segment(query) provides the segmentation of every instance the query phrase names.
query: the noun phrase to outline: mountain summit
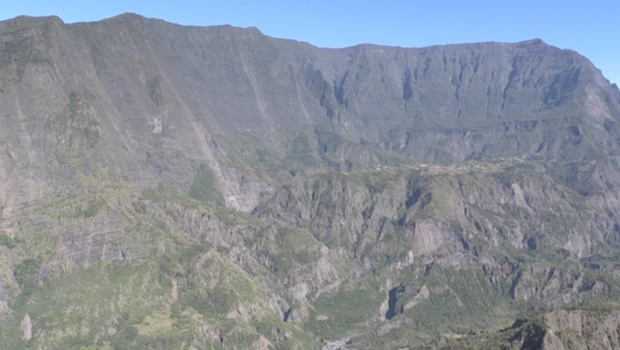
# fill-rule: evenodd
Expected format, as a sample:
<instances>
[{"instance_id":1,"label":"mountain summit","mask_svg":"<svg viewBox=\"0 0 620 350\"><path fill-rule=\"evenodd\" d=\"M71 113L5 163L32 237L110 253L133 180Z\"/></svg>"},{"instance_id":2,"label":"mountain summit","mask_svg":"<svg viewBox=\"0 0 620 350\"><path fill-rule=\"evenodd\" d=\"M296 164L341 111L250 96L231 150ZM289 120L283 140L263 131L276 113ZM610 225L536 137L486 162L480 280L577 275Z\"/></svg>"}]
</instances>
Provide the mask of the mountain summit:
<instances>
[{"instance_id":1,"label":"mountain summit","mask_svg":"<svg viewBox=\"0 0 620 350\"><path fill-rule=\"evenodd\" d=\"M463 337L457 348L506 340L515 346L538 341L559 347L583 341L561 317L595 317L592 310L604 309L611 322L588 322L613 345L617 330L604 328L620 322L614 302L620 294L617 253L620 243L620 92L584 56L534 40L517 43L483 43L412 48L366 45L330 50L288 40L269 38L255 28L181 26L125 13L101 22L66 24L56 17L21 17L0 23L0 330L0 342L11 348L185 348L194 349L245 348L415 348L448 346Z\"/></svg>"}]
</instances>

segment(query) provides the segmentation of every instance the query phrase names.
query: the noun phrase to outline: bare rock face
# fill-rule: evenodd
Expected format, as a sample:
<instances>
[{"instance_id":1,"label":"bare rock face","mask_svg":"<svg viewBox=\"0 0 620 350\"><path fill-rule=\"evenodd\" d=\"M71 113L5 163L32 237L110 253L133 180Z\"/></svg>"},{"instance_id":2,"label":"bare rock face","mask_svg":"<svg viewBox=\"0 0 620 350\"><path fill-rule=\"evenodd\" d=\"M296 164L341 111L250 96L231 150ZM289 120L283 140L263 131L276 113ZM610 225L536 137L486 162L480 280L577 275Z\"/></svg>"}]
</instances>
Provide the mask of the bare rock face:
<instances>
[{"instance_id":1,"label":"bare rock face","mask_svg":"<svg viewBox=\"0 0 620 350\"><path fill-rule=\"evenodd\" d=\"M591 309L558 310L531 318L517 320L514 324L493 334L468 336L457 340L449 341L438 348L445 349L461 348L468 349L491 349L500 347L506 349L551 349L555 350L574 349L615 349L619 346L617 330L619 318L617 308L612 306L611 308Z\"/></svg>"},{"instance_id":2,"label":"bare rock face","mask_svg":"<svg viewBox=\"0 0 620 350\"><path fill-rule=\"evenodd\" d=\"M597 313L578 310L573 311L557 311L546 315L547 326L548 328L544 344L545 349L561 350L568 349L586 349L590 348L611 349L616 348L620 345L618 341L618 327L620 324L620 316L617 311L607 312L602 312L602 310Z\"/></svg>"},{"instance_id":3,"label":"bare rock face","mask_svg":"<svg viewBox=\"0 0 620 350\"><path fill-rule=\"evenodd\" d=\"M613 301L620 295L620 196L620 94L584 56L534 40L512 44L490 43L411 48L364 45L341 49L320 49L307 44L267 37L254 28L186 27L129 14L94 23L65 24L59 19L21 17L0 23L0 326L0 342L10 348L264 348L318 349L324 344L362 348L409 348L450 344L444 335L510 333L515 347L569 348L567 339L586 346L618 347L614 312L603 320L569 309L576 304ZM545 321L513 323L521 310L548 311ZM581 341L589 331L602 334L599 342Z\"/></svg>"},{"instance_id":4,"label":"bare rock face","mask_svg":"<svg viewBox=\"0 0 620 350\"><path fill-rule=\"evenodd\" d=\"M27 341L31 339L32 337L32 321L29 314L26 314L23 319L21 323L22 337L23 340Z\"/></svg>"}]
</instances>

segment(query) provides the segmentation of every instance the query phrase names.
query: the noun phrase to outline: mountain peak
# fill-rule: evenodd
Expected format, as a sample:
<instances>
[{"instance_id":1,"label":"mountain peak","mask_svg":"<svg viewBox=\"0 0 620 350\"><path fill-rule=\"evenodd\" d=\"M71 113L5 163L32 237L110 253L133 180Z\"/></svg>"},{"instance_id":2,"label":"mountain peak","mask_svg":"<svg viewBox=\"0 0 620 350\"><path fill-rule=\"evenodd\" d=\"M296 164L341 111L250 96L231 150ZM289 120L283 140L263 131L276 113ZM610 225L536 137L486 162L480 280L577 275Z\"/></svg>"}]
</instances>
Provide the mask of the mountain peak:
<instances>
[{"instance_id":1,"label":"mountain peak","mask_svg":"<svg viewBox=\"0 0 620 350\"><path fill-rule=\"evenodd\" d=\"M155 19L150 19L141 15L134 13L130 12L126 12L106 19L104 19L100 22L143 22L147 20L155 20L164 22L166 21Z\"/></svg>"},{"instance_id":2,"label":"mountain peak","mask_svg":"<svg viewBox=\"0 0 620 350\"><path fill-rule=\"evenodd\" d=\"M60 17L56 16L29 16L24 15L0 22L0 28L4 27L17 28L21 28L38 25L46 23L59 24L64 24L64 21Z\"/></svg>"},{"instance_id":3,"label":"mountain peak","mask_svg":"<svg viewBox=\"0 0 620 350\"><path fill-rule=\"evenodd\" d=\"M548 44L541 39L539 38L536 38L532 39L519 42L516 44L525 45L538 45L549 46Z\"/></svg>"}]
</instances>

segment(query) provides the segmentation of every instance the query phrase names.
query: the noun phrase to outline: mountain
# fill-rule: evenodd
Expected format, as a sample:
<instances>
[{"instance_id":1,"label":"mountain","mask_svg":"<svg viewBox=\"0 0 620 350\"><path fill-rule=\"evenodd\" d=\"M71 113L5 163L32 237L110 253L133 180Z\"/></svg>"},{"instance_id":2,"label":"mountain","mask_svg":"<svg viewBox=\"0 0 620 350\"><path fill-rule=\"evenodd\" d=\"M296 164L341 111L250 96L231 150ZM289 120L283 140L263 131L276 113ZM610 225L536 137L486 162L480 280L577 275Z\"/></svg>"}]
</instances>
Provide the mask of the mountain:
<instances>
[{"instance_id":1,"label":"mountain","mask_svg":"<svg viewBox=\"0 0 620 350\"><path fill-rule=\"evenodd\" d=\"M581 317L589 333L598 331L612 339L618 314L620 226L620 92L584 56L534 40L517 43L486 43L409 48L363 45L341 49L317 48L305 43L267 37L254 28L180 26L127 13L101 22L65 24L57 17L19 17L0 24L0 342L7 349L54 348L97 349L272 349L410 349L448 346L471 347L505 340L517 349L543 344L596 346L572 320Z\"/></svg>"}]
</instances>

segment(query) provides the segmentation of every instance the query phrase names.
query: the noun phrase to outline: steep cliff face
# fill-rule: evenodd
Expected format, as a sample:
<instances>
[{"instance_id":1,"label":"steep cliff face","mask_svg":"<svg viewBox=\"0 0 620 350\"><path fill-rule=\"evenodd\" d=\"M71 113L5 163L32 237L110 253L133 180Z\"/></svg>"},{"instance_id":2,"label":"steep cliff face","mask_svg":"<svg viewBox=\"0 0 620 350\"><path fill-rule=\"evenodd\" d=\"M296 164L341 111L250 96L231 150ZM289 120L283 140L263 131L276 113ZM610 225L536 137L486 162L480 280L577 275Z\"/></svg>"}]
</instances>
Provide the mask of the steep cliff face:
<instances>
[{"instance_id":1,"label":"steep cliff face","mask_svg":"<svg viewBox=\"0 0 620 350\"><path fill-rule=\"evenodd\" d=\"M4 160L5 167L43 166L37 175L22 174L40 190L53 193L51 177L57 175L64 179L76 179L76 171L99 177L93 164L105 165L109 177L120 178L145 188L161 182L186 191L197 164L208 164L228 205L248 212L256 206L259 192L270 189L274 173L284 170L316 171L360 169L381 164L464 160L515 156L578 160L614 155L618 150L617 116L620 111L618 90L611 87L589 61L573 52L558 50L538 40L516 44L491 43L411 49L365 46L339 50L318 49L308 45L264 37L258 30L227 27L187 28L130 15L123 15L100 23L65 25L56 18L21 18L3 23L3 102L6 147L16 157Z\"/></svg>"},{"instance_id":2,"label":"steep cliff face","mask_svg":"<svg viewBox=\"0 0 620 350\"><path fill-rule=\"evenodd\" d=\"M604 349L612 349L620 346L620 338L618 334L618 327L620 324L620 314L612 308L612 310L584 311L580 310L570 311L558 311L547 314L545 318L548 329L544 341L544 348L552 350L577 349L599 348Z\"/></svg>"},{"instance_id":3,"label":"steep cliff face","mask_svg":"<svg viewBox=\"0 0 620 350\"><path fill-rule=\"evenodd\" d=\"M616 254L620 240L620 169L620 94L584 56L534 40L515 44L485 43L410 49L369 45L334 50L263 36L256 28L185 27L129 14L96 23L65 24L59 19L22 17L0 23L0 294L1 339L11 348L94 346L118 349L143 346L158 348L320 348L320 340L350 339L358 348L419 346L435 342L442 335L508 326L522 309L552 309L589 300L610 300L620 295Z\"/></svg>"},{"instance_id":4,"label":"steep cliff face","mask_svg":"<svg viewBox=\"0 0 620 350\"><path fill-rule=\"evenodd\" d=\"M519 319L511 326L494 333L473 335L459 339L445 339L441 349L546 349L554 350L575 349L616 349L619 345L618 329L619 315L616 305L606 305L606 308L561 310L551 312L533 317Z\"/></svg>"}]
</instances>

